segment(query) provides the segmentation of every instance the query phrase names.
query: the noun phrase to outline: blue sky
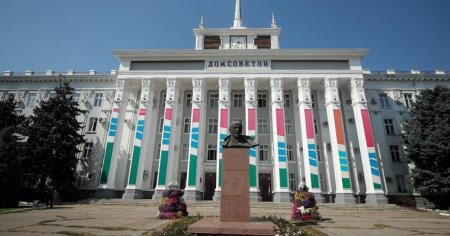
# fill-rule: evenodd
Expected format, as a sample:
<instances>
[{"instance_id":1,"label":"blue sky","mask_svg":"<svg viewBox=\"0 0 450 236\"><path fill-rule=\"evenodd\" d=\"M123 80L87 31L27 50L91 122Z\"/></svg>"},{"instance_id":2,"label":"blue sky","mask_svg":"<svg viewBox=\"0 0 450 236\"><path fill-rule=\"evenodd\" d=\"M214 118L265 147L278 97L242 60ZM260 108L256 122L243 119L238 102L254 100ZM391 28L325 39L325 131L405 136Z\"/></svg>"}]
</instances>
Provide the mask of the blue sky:
<instances>
[{"instance_id":1,"label":"blue sky","mask_svg":"<svg viewBox=\"0 0 450 236\"><path fill-rule=\"evenodd\" d=\"M200 17L204 15L205 27L230 27L233 21L235 0L30 0L0 0L0 71L9 70L20 72L27 70L42 71L50 69L61 72L71 69L82 72L90 70L105 71L118 68L118 62L111 52L115 49L194 49L194 39L192 28L197 27ZM391 68L398 70L409 70L413 68L430 71L440 68L450 72L450 0L241 0L243 20L246 27L269 27L273 11L279 26L283 28L281 42L281 48L369 48L370 52L363 62L364 67L373 70L384 70Z\"/></svg>"}]
</instances>

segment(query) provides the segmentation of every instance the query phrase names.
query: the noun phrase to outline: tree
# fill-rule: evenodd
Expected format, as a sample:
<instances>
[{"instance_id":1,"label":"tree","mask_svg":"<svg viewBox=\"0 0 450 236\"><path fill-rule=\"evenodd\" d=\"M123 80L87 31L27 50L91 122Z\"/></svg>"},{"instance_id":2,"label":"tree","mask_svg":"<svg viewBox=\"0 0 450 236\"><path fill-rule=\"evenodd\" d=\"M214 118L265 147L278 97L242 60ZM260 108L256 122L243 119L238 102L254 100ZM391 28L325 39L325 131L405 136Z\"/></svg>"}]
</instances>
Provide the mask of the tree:
<instances>
[{"instance_id":1,"label":"tree","mask_svg":"<svg viewBox=\"0 0 450 236\"><path fill-rule=\"evenodd\" d=\"M19 142L18 131L18 125L24 120L23 116L17 113L18 104L14 100L14 96L10 96L3 101L0 101L0 194L0 206L5 207L12 207L17 206L20 196L20 189L22 185L20 160L21 156L21 143Z\"/></svg>"},{"instance_id":2,"label":"tree","mask_svg":"<svg viewBox=\"0 0 450 236\"><path fill-rule=\"evenodd\" d=\"M412 119L404 122L404 132L402 135L402 141L405 148L405 157L406 161L414 165L411 173L416 191L425 196L439 196L443 199L447 199L445 204L448 206L448 201L450 194L450 88L442 86L438 86L433 89L428 89L421 91L411 109Z\"/></svg>"},{"instance_id":3,"label":"tree","mask_svg":"<svg viewBox=\"0 0 450 236\"><path fill-rule=\"evenodd\" d=\"M72 97L74 89L70 86L68 82L63 82L65 83L55 88L56 96L49 98L48 101L42 101L39 106L35 107L29 121L26 131L27 139L26 146L25 175L29 184L37 186L42 198L45 189L50 182L55 189L66 190L74 189L75 175L75 171L77 163L76 155L79 151L77 146L84 142L83 136L79 132L82 127L76 118L81 112Z\"/></svg>"}]
</instances>

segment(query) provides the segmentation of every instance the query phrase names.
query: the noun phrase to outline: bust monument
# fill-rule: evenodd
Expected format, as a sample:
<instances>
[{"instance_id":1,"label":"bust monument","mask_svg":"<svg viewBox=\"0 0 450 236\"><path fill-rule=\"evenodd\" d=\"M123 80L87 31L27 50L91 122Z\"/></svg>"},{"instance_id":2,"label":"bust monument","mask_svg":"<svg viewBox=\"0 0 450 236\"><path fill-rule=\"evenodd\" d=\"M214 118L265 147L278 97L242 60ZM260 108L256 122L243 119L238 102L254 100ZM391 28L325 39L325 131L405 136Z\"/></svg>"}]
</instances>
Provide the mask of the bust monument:
<instances>
[{"instance_id":1,"label":"bust monument","mask_svg":"<svg viewBox=\"0 0 450 236\"><path fill-rule=\"evenodd\" d=\"M224 138L224 140L223 145L222 143L223 148L251 148L260 145L255 143L252 137L244 135L242 135L242 124L239 122L232 122L229 128L230 135Z\"/></svg>"}]
</instances>

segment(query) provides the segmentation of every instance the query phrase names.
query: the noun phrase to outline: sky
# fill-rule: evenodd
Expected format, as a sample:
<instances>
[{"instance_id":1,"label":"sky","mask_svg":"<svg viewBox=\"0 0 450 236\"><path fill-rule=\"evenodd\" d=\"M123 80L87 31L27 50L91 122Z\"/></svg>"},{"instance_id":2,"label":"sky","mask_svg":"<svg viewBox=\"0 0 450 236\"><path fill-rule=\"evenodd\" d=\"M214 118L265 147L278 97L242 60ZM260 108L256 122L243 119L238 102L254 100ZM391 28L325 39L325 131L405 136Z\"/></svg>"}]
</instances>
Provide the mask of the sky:
<instances>
[{"instance_id":1,"label":"sky","mask_svg":"<svg viewBox=\"0 0 450 236\"><path fill-rule=\"evenodd\" d=\"M194 49L195 40L192 29L197 27L203 14L206 28L228 28L233 24L235 0L0 0L0 72L7 70L22 72L29 70L41 72L51 69L58 72L62 72L72 69L79 72L91 70L106 71L118 68L119 64L112 51L118 49ZM270 27L272 12L282 30L280 47L284 49L295 48L321 49L326 48L367 48L371 50L363 60L363 68L375 71L382 71L392 68L398 71L408 71L412 69L431 71L438 69L450 70L450 0L241 0L244 26L249 28Z\"/></svg>"}]
</instances>

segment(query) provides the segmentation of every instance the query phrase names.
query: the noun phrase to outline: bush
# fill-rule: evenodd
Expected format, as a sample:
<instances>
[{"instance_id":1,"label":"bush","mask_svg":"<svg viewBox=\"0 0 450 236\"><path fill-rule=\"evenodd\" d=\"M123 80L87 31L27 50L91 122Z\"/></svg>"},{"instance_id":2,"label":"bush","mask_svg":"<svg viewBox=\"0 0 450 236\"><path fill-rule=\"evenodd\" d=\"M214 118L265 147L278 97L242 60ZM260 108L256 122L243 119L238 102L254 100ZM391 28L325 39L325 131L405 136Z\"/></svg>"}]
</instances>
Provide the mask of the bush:
<instances>
[{"instance_id":1,"label":"bush","mask_svg":"<svg viewBox=\"0 0 450 236\"><path fill-rule=\"evenodd\" d=\"M203 218L204 217L197 215L199 216L193 216L187 217L177 220L176 220L169 224L160 230L151 233L151 236L185 236L192 235L187 232L187 230L188 226L194 223Z\"/></svg>"}]
</instances>

